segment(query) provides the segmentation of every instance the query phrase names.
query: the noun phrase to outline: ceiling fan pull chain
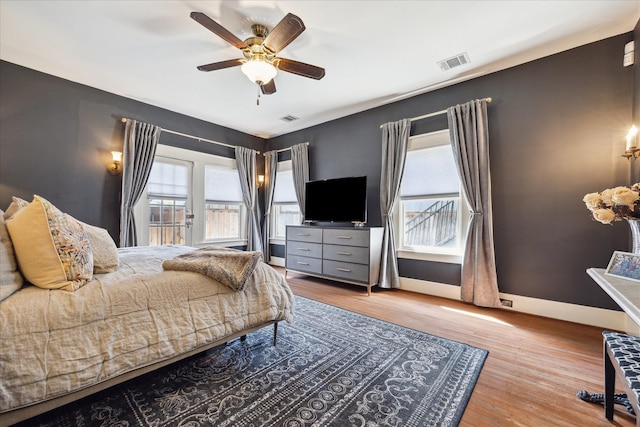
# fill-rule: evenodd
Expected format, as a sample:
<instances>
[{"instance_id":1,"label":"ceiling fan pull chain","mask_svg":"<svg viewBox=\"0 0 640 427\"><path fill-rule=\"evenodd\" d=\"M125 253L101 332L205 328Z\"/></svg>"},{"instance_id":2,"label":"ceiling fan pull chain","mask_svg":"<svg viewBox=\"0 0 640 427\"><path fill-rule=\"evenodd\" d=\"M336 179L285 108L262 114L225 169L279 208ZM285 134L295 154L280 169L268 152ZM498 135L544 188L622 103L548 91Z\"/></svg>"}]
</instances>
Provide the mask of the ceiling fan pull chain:
<instances>
[{"instance_id":1,"label":"ceiling fan pull chain","mask_svg":"<svg viewBox=\"0 0 640 427\"><path fill-rule=\"evenodd\" d=\"M260 86L258 86L257 96L256 105L259 106L260 104L260 99L261 93Z\"/></svg>"}]
</instances>

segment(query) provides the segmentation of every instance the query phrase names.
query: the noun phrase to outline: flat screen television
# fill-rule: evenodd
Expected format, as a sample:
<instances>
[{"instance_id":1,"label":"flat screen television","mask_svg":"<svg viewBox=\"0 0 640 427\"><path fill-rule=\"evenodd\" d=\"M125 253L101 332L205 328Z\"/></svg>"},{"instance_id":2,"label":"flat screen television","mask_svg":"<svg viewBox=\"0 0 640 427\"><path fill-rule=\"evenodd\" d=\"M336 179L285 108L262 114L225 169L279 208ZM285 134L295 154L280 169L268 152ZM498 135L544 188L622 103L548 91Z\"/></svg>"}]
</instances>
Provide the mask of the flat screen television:
<instances>
[{"instance_id":1,"label":"flat screen television","mask_svg":"<svg viewBox=\"0 0 640 427\"><path fill-rule=\"evenodd\" d=\"M305 184L305 221L312 222L344 222L365 223L367 218L367 203L366 176L359 176L324 180L310 181Z\"/></svg>"}]
</instances>

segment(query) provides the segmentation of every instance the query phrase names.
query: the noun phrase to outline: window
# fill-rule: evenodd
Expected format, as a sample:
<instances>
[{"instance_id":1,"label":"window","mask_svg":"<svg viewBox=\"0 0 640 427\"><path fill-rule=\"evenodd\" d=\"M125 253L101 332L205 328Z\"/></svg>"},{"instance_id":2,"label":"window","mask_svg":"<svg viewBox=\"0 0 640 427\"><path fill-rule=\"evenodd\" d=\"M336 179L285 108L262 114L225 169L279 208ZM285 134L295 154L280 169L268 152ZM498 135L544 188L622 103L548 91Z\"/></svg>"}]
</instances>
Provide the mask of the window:
<instances>
[{"instance_id":1,"label":"window","mask_svg":"<svg viewBox=\"0 0 640 427\"><path fill-rule=\"evenodd\" d=\"M149 202L148 233L149 245L175 244L180 245L186 244L186 237L187 225L186 220L188 195L189 191L188 178L189 169L187 164L159 158L153 164L147 185L147 190Z\"/></svg>"},{"instance_id":2,"label":"window","mask_svg":"<svg viewBox=\"0 0 640 427\"><path fill-rule=\"evenodd\" d=\"M239 177L235 159L222 157L164 145L158 145L150 177L144 192L134 209L139 245L182 244L192 246L208 245L214 241L216 245L233 246L241 246L246 244L246 209L243 204Z\"/></svg>"},{"instance_id":3,"label":"window","mask_svg":"<svg viewBox=\"0 0 640 427\"><path fill-rule=\"evenodd\" d=\"M286 236L286 225L298 225L302 223L302 217L296 197L295 193L291 161L278 162L276 176L273 203L271 211L271 226L270 235L271 239L285 240Z\"/></svg>"},{"instance_id":4,"label":"window","mask_svg":"<svg viewBox=\"0 0 640 427\"><path fill-rule=\"evenodd\" d=\"M410 139L398 203L395 212L397 220L399 247L402 256L411 253L422 253L459 255L461 250L461 230L466 217L462 217L460 190L460 183L453 156L448 130L444 130L414 137Z\"/></svg>"},{"instance_id":5,"label":"window","mask_svg":"<svg viewBox=\"0 0 640 427\"><path fill-rule=\"evenodd\" d=\"M237 169L230 166L216 165L205 165L205 240L236 239L240 238L241 221L242 193L239 177Z\"/></svg>"}]
</instances>

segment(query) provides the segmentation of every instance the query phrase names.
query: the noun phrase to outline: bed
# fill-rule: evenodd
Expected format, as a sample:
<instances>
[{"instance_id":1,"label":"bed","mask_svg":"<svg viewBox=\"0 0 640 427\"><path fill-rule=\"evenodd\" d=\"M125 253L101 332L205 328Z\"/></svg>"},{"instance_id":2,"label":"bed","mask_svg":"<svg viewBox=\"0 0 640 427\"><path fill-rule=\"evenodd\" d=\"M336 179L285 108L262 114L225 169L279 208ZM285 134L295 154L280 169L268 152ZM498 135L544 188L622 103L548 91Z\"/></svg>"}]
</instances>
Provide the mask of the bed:
<instances>
[{"instance_id":1,"label":"bed","mask_svg":"<svg viewBox=\"0 0 640 427\"><path fill-rule=\"evenodd\" d=\"M0 310L0 425L12 424L184 358L266 326L274 325L274 337L278 321L291 321L294 309L293 295L282 275L259 260L249 272L241 290L234 289L222 280L216 280L200 272L167 270L162 263L194 252L194 247L166 246L117 248L118 269L105 273L94 273L90 281L73 291L58 289L44 289L26 282L7 296L6 288L7 270L12 267L3 262ZM22 271L14 267L13 278L20 276ZM7 227L0 223L0 235ZM7 247L5 230L3 248Z\"/></svg>"}]
</instances>

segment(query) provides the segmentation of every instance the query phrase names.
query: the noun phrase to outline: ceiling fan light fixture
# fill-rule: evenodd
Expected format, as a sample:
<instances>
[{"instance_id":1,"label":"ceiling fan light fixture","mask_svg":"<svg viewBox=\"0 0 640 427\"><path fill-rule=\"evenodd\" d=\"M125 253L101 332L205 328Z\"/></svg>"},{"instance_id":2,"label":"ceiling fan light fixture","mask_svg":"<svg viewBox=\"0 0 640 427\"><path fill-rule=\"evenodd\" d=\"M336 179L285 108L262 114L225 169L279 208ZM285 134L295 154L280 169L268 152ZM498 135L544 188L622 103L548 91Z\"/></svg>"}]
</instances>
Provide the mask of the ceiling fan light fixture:
<instances>
[{"instance_id":1,"label":"ceiling fan light fixture","mask_svg":"<svg viewBox=\"0 0 640 427\"><path fill-rule=\"evenodd\" d=\"M275 66L261 59L255 59L245 62L241 67L242 71L252 83L263 84L269 83L277 74L277 70Z\"/></svg>"}]
</instances>

